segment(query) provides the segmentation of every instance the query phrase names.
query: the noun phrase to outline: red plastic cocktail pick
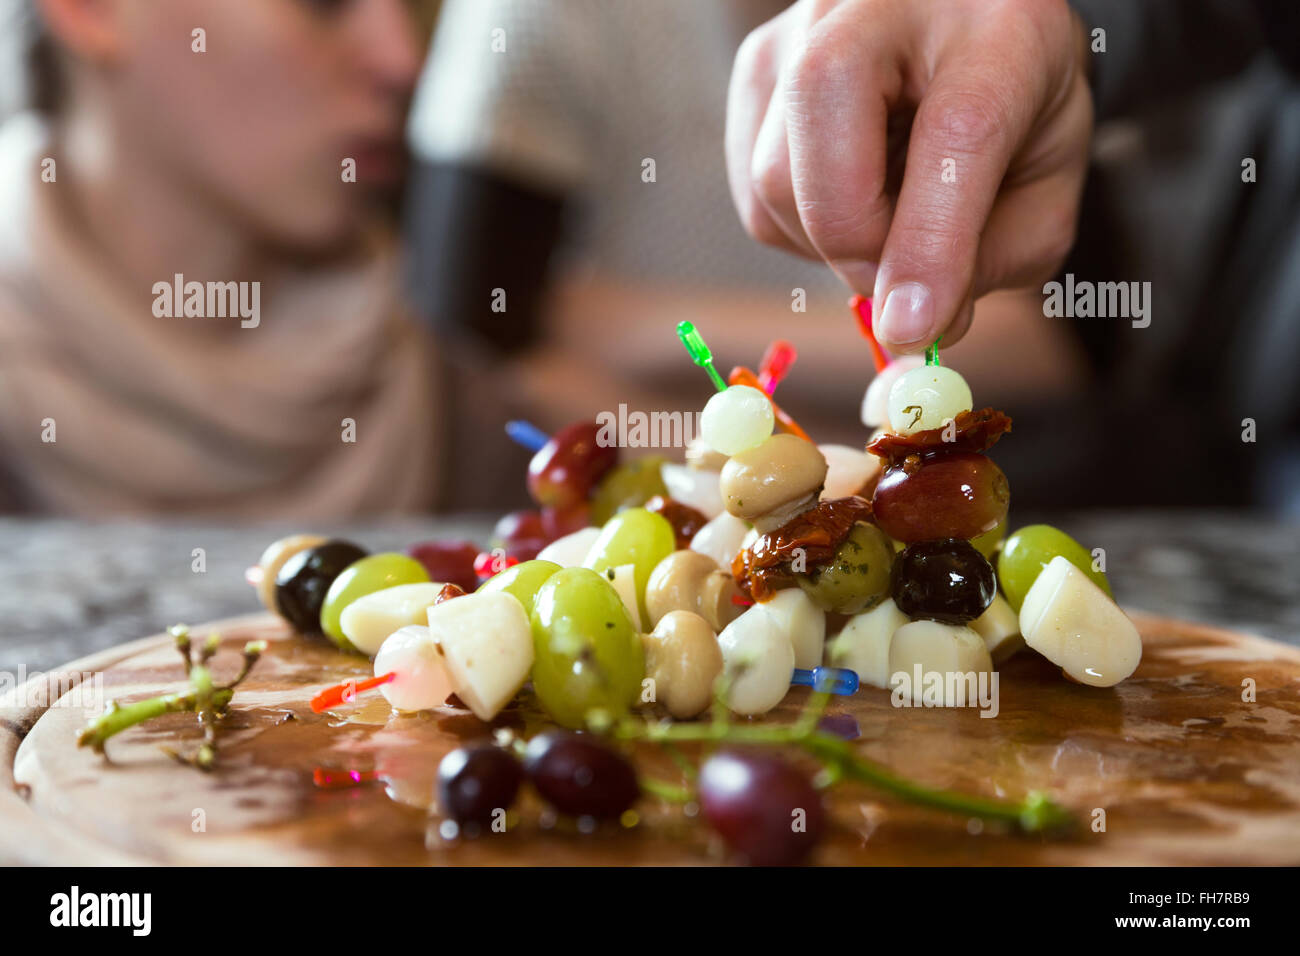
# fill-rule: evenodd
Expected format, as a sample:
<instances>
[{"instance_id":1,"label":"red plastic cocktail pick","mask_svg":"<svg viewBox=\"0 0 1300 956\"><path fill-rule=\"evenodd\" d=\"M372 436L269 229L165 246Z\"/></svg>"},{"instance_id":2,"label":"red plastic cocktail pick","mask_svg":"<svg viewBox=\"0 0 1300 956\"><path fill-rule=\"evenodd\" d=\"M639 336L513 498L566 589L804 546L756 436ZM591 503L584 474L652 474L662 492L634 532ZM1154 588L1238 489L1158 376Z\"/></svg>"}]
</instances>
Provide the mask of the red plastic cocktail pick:
<instances>
[{"instance_id":1,"label":"red plastic cocktail pick","mask_svg":"<svg viewBox=\"0 0 1300 956\"><path fill-rule=\"evenodd\" d=\"M316 786L323 789L333 789L348 788L378 779L379 775L377 771L339 770L333 770L317 766L313 771L313 781Z\"/></svg>"},{"instance_id":2,"label":"red plastic cocktail pick","mask_svg":"<svg viewBox=\"0 0 1300 956\"><path fill-rule=\"evenodd\" d=\"M776 421L785 431L811 442L812 438L768 395ZM730 385L745 385L764 391L758 378L753 371L743 366L738 366L732 369L728 381Z\"/></svg>"},{"instance_id":3,"label":"red plastic cocktail pick","mask_svg":"<svg viewBox=\"0 0 1300 956\"><path fill-rule=\"evenodd\" d=\"M356 695L392 681L397 675L395 671L360 681L352 679L326 689L311 699L311 707L314 713L320 713L330 708L352 700Z\"/></svg>"},{"instance_id":4,"label":"red plastic cocktail pick","mask_svg":"<svg viewBox=\"0 0 1300 956\"><path fill-rule=\"evenodd\" d=\"M793 344L785 340L775 340L768 347L761 361L758 377L763 391L770 396L774 393L775 389L788 373L797 358L797 350Z\"/></svg>"},{"instance_id":5,"label":"red plastic cocktail pick","mask_svg":"<svg viewBox=\"0 0 1300 956\"><path fill-rule=\"evenodd\" d=\"M476 557L473 565L476 575L481 578L491 577L520 563L518 558L504 553L498 550L479 552Z\"/></svg>"},{"instance_id":6,"label":"red plastic cocktail pick","mask_svg":"<svg viewBox=\"0 0 1300 956\"><path fill-rule=\"evenodd\" d=\"M855 294L849 301L850 306L855 310L860 331L872 350L877 372L882 371L890 363L890 358L874 336L872 304L871 299Z\"/></svg>"}]
</instances>

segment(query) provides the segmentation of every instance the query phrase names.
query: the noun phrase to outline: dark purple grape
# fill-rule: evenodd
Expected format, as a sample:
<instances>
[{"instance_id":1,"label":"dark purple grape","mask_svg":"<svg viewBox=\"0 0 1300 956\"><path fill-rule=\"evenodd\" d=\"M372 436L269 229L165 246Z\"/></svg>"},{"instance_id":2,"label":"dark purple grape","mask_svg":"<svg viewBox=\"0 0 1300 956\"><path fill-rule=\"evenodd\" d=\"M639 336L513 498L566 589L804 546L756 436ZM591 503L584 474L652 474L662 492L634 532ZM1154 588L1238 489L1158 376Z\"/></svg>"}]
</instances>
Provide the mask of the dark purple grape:
<instances>
[{"instance_id":1,"label":"dark purple grape","mask_svg":"<svg viewBox=\"0 0 1300 956\"><path fill-rule=\"evenodd\" d=\"M792 765L772 754L746 751L724 751L711 756L701 768L698 785L701 810L705 819L721 836L734 853L751 865L790 866L804 861L820 839L825 823L825 812L820 795L805 775Z\"/></svg>"},{"instance_id":2,"label":"dark purple grape","mask_svg":"<svg viewBox=\"0 0 1300 956\"><path fill-rule=\"evenodd\" d=\"M330 540L316 547L302 551L289 558L281 568L276 579L276 609L299 633L310 634L320 633L321 607L332 582L347 567L368 554L365 550L349 542L341 540Z\"/></svg>"},{"instance_id":3,"label":"dark purple grape","mask_svg":"<svg viewBox=\"0 0 1300 956\"><path fill-rule=\"evenodd\" d=\"M489 744L459 748L448 753L439 764L437 779L437 797L440 810L461 825L490 825L497 810L507 810L514 802L523 779L523 769L517 759L507 751Z\"/></svg>"},{"instance_id":4,"label":"dark purple grape","mask_svg":"<svg viewBox=\"0 0 1300 956\"><path fill-rule=\"evenodd\" d=\"M529 742L525 757L525 770L540 795L559 811L575 816L588 816L603 819L617 818L635 803L640 793L635 771L627 759L596 738L586 734L555 731L536 736Z\"/></svg>"},{"instance_id":5,"label":"dark purple grape","mask_svg":"<svg viewBox=\"0 0 1300 956\"><path fill-rule=\"evenodd\" d=\"M911 544L895 559L891 580L892 597L898 608L909 617L934 620L951 624L964 624L981 616L996 596L996 580L994 570L987 560L970 542L962 539L942 539Z\"/></svg>"}]
</instances>

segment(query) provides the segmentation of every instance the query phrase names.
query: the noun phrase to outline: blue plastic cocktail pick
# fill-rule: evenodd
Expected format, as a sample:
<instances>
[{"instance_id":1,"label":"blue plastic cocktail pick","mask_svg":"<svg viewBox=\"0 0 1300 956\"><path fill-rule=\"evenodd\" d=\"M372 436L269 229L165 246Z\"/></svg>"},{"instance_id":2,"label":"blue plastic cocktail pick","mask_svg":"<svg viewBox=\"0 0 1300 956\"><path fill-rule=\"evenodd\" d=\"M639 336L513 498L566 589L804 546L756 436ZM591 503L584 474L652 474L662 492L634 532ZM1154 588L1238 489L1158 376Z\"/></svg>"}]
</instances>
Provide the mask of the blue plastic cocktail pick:
<instances>
[{"instance_id":1,"label":"blue plastic cocktail pick","mask_svg":"<svg viewBox=\"0 0 1300 956\"><path fill-rule=\"evenodd\" d=\"M529 422L522 420L513 420L506 423L505 429L508 436L518 444L531 451L538 451L549 441L549 437L546 433Z\"/></svg>"},{"instance_id":2,"label":"blue plastic cocktail pick","mask_svg":"<svg viewBox=\"0 0 1300 956\"><path fill-rule=\"evenodd\" d=\"M847 668L819 667L811 670L803 669L795 669L791 681L792 685L812 687L817 690L838 695L851 695L857 692L859 685L859 679L856 672Z\"/></svg>"}]
</instances>

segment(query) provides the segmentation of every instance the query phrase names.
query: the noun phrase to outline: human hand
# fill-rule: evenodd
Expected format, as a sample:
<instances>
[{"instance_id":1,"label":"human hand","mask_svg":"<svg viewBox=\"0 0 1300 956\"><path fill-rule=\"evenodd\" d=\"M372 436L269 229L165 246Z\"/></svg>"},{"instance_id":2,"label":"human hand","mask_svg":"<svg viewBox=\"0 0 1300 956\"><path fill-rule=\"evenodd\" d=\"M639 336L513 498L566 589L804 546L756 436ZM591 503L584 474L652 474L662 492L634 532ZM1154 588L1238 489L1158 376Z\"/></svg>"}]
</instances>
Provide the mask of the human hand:
<instances>
[{"instance_id":1,"label":"human hand","mask_svg":"<svg viewBox=\"0 0 1300 956\"><path fill-rule=\"evenodd\" d=\"M946 346L959 339L970 325L974 299L993 289L1037 284L1055 274L1073 242L1092 126L1092 106L1086 78L1087 38L1082 24L1064 0L801 0L747 36L737 53L727 102L726 157L732 195L747 231L761 242L827 262L856 293L875 298L877 338L898 352L917 352L942 335Z\"/></svg>"}]
</instances>

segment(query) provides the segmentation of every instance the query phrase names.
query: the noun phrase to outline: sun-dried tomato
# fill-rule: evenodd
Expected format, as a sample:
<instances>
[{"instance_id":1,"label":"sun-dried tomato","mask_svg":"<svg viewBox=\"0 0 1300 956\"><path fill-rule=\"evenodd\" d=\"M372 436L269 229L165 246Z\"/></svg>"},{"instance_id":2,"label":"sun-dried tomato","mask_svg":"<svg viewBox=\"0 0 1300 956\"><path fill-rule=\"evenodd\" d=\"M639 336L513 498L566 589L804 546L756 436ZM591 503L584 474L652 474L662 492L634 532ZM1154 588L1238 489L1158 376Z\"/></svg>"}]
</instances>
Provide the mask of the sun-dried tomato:
<instances>
[{"instance_id":1,"label":"sun-dried tomato","mask_svg":"<svg viewBox=\"0 0 1300 956\"><path fill-rule=\"evenodd\" d=\"M857 522L871 519L871 501L857 496L822 501L775 530L761 537L749 548L741 551L733 560L732 572L740 588L760 603L771 599L778 590L795 585L798 573L791 568L791 562L797 557L796 550L802 549L804 573L815 573L816 568L830 561Z\"/></svg>"},{"instance_id":2,"label":"sun-dried tomato","mask_svg":"<svg viewBox=\"0 0 1300 956\"><path fill-rule=\"evenodd\" d=\"M958 413L951 424L905 436L890 434L881 435L867 446L867 451L883 459L885 468L893 467L913 455L923 457L936 453L957 452L985 453L1004 434L1011 430L1012 420L1002 412L992 408ZM945 441L945 434L952 437Z\"/></svg>"}]
</instances>

